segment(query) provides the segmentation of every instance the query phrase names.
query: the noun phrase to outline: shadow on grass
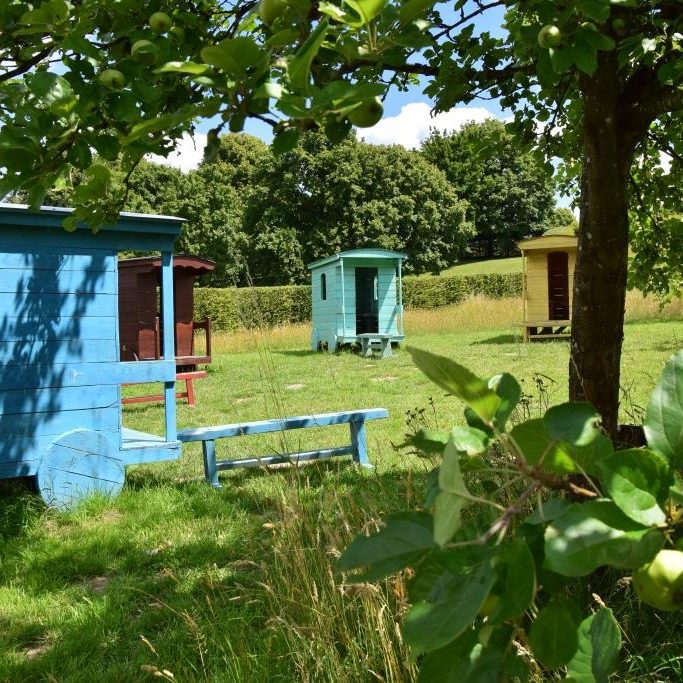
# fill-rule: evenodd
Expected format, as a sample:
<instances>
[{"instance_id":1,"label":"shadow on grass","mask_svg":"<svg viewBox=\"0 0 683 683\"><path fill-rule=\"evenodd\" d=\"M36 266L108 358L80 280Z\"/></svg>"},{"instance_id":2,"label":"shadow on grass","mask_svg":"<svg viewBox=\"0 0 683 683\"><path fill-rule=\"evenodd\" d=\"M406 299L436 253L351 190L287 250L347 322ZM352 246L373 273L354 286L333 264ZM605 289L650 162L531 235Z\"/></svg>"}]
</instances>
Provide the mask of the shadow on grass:
<instances>
[{"instance_id":1,"label":"shadow on grass","mask_svg":"<svg viewBox=\"0 0 683 683\"><path fill-rule=\"evenodd\" d=\"M471 345L503 344L521 343L523 338L519 335L511 334L506 334L504 335L500 335L486 339L473 342Z\"/></svg>"},{"instance_id":2,"label":"shadow on grass","mask_svg":"<svg viewBox=\"0 0 683 683\"><path fill-rule=\"evenodd\" d=\"M5 586L0 627L0 680L122 681L154 676L147 667L171 670L178 680L270 681L300 679L295 658L274 624L279 615L268 612L266 592L279 589L278 585L267 586L265 567L282 565L282 558L275 559L274 540L295 513L305 514L308 529L337 528L340 518L350 519L353 529L360 530L368 516L379 516L376 501L381 500L382 514L406 507L406 498L423 486L421 474L408 479L404 471L362 474L348 462L338 462L275 470L241 470L221 477L224 488L218 492L201 481L164 481L153 469L140 468L129 473L128 487L117 500L89 500L73 513L61 514L46 510L38 498L20 486L5 486L0 506L3 533L12 530L0 548L0 586ZM325 558L329 540L301 537L300 546Z\"/></svg>"}]
</instances>

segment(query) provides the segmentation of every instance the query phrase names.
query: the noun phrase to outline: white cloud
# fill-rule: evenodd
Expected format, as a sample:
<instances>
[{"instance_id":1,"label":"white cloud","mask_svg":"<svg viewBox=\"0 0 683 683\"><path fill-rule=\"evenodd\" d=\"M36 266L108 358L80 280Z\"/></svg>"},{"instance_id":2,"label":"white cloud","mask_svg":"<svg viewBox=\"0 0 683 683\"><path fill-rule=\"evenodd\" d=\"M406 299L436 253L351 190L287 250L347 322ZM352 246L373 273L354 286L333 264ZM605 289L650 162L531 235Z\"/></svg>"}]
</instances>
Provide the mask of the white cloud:
<instances>
[{"instance_id":1,"label":"white cloud","mask_svg":"<svg viewBox=\"0 0 683 683\"><path fill-rule=\"evenodd\" d=\"M175 150L168 157L164 157L157 155L147 155L146 159L154 163L172 166L186 172L197 168L202 160L207 138L206 134L196 133L192 136L189 134L185 133L176 146Z\"/></svg>"},{"instance_id":2,"label":"white cloud","mask_svg":"<svg viewBox=\"0 0 683 683\"><path fill-rule=\"evenodd\" d=\"M472 108L458 107L442 113L432 116L429 105L423 102L413 102L403 106L399 114L395 116L384 118L372 128L360 131L360 135L367 143L382 144L398 144L410 149L419 147L421 142L429 135L430 127L443 132L452 132L458 130L467 122L481 122L494 116L483 107Z\"/></svg>"}]
</instances>

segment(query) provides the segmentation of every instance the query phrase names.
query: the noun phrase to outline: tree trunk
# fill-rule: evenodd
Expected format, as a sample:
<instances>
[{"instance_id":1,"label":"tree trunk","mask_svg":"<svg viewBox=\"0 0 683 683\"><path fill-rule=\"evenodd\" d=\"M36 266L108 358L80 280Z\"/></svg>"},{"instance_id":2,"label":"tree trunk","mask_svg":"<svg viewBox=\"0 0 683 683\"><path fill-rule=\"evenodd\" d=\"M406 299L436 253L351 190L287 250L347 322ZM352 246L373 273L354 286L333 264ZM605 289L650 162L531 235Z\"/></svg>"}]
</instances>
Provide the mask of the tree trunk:
<instances>
[{"instance_id":1,"label":"tree trunk","mask_svg":"<svg viewBox=\"0 0 683 683\"><path fill-rule=\"evenodd\" d=\"M608 434L615 436L618 419L621 351L622 347L628 252L628 176L633 154L633 142L625 130L620 103L620 85L614 58L611 54L601 60L596 74L582 84L584 110L583 141L583 170L581 182L581 212L573 296L572 331L569 376L569 391L571 400L588 400L602 414L603 425Z\"/></svg>"}]
</instances>

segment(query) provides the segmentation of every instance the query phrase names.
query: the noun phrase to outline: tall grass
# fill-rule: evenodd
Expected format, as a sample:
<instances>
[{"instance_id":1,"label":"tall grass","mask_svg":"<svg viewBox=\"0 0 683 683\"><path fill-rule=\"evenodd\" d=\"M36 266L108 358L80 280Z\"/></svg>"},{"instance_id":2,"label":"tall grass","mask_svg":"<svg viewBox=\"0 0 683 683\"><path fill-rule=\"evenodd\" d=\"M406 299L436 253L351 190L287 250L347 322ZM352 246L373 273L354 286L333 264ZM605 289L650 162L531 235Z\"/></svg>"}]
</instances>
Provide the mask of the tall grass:
<instances>
[{"instance_id":1,"label":"tall grass","mask_svg":"<svg viewBox=\"0 0 683 683\"><path fill-rule=\"evenodd\" d=\"M416 333L469 332L480 330L505 328L516 329L522 319L523 303L520 297L493 299L482 296L472 296L459 304L431 309L406 309L404 317L406 336ZM266 347L274 351L295 347L306 348L310 340L310 323L304 323L277 327L214 333L214 349L221 353L251 352ZM663 306L655 297L642 295L639 291L631 290L626 295L626 322L683 320L683 299L677 299Z\"/></svg>"}]
</instances>

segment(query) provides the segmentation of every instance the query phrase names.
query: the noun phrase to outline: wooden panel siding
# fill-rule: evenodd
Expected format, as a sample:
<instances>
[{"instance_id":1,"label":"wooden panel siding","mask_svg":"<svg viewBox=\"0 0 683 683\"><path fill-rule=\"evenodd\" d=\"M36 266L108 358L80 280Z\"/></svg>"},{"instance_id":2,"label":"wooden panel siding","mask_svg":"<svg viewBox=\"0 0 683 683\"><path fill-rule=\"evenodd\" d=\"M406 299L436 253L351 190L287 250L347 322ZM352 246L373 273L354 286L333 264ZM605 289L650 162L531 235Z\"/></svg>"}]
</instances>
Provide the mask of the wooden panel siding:
<instances>
[{"instance_id":1,"label":"wooden panel siding","mask_svg":"<svg viewBox=\"0 0 683 683\"><path fill-rule=\"evenodd\" d=\"M43 365L50 365L56 372L58 364L80 362L114 362L118 360L118 351L113 345L110 339L81 340L70 339L66 340L40 341L31 342L23 341L10 341L0 342L0 365L9 366L25 366L26 372L31 372L30 365L38 364ZM22 369L14 367L12 371L16 374Z\"/></svg>"},{"instance_id":2,"label":"wooden panel siding","mask_svg":"<svg viewBox=\"0 0 683 683\"><path fill-rule=\"evenodd\" d=\"M96 291L115 292L115 286L114 281L117 274L113 271L94 271L99 274L84 282L83 271L60 269L58 270L34 270L29 274L26 270L14 269L0 269L0 293L14 293L18 294L37 293L45 294L49 293L68 294L91 294Z\"/></svg>"},{"instance_id":3,"label":"wooden panel siding","mask_svg":"<svg viewBox=\"0 0 683 683\"><path fill-rule=\"evenodd\" d=\"M74 331L78 331L78 337L80 341L112 339L116 332L116 321L110 317L102 317L82 316L70 317L66 316L51 320L49 324L36 329L33 324L28 324L25 319L12 316L2 316L0 327L0 342L24 340L28 343L40 341L73 339Z\"/></svg>"}]
</instances>

